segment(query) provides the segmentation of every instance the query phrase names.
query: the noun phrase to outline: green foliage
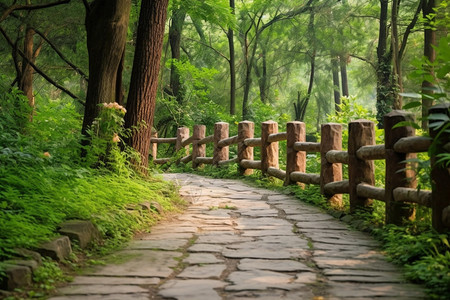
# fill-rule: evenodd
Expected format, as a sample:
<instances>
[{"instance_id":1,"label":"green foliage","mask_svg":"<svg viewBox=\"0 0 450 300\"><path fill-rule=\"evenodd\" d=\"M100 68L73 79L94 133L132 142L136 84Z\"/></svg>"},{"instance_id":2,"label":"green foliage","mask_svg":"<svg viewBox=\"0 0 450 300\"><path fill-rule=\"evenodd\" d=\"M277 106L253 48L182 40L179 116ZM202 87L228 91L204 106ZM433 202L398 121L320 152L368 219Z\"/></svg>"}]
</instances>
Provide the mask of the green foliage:
<instances>
[{"instance_id":1,"label":"green foliage","mask_svg":"<svg viewBox=\"0 0 450 300\"><path fill-rule=\"evenodd\" d=\"M94 135L93 144L88 150L97 151L94 147L102 148L99 152L87 153L87 157L97 157L108 152L109 158L92 170L88 164L81 165L79 157L81 150L79 128L81 128L81 119L74 105L60 100L48 100L38 97L39 103L33 116L33 122L29 122L30 111L27 107L28 103L20 93L15 90L0 92L0 122L2 129L0 136L0 259L12 256L15 248L31 248L57 235L57 226L66 220L73 219L90 220L97 225L104 239L104 244L99 250L105 250L116 247L131 237L133 233L139 230L148 230L150 225L162 217L155 212L149 213L140 209L140 203L155 201L160 203L165 211L174 211L182 202L176 194L176 188L167 188L167 183L151 177L143 178L131 171L127 158L113 139L122 133L123 111L115 105L104 109L100 117L91 129ZM17 103L18 109L14 109L13 103ZM20 103L25 103L22 111Z\"/></svg>"},{"instance_id":2,"label":"green foliage","mask_svg":"<svg viewBox=\"0 0 450 300\"><path fill-rule=\"evenodd\" d=\"M43 263L38 269L33 272L33 280L37 286L40 290L49 291L54 289L57 282L64 281L68 279L68 277L64 275L62 270L59 267L57 263L47 258L43 258ZM43 296L35 293L36 292L29 292L28 296L32 297Z\"/></svg>"},{"instance_id":3,"label":"green foliage","mask_svg":"<svg viewBox=\"0 0 450 300\"><path fill-rule=\"evenodd\" d=\"M105 167L118 174L128 176L132 174L133 170L131 165L132 161L136 162L140 162L140 155L125 143L121 138L126 138L131 136L131 130L124 129L124 116L126 112L125 108L114 102L115 103L105 103L101 104L101 109L99 115L94 121L88 132L90 139L89 144L85 147L86 153L84 164L88 167L96 166L97 167Z\"/></svg>"},{"instance_id":4,"label":"green foliage","mask_svg":"<svg viewBox=\"0 0 450 300\"><path fill-rule=\"evenodd\" d=\"M424 283L429 289L430 296L434 299L446 299L450 283L450 245L448 241L449 237L448 234L438 234L429 229L424 231L417 232L410 229L410 227L400 227L393 225L388 225L381 229L376 230L377 235L383 240L385 250L389 255L393 261L401 265L405 266L407 278L414 281Z\"/></svg>"}]
</instances>

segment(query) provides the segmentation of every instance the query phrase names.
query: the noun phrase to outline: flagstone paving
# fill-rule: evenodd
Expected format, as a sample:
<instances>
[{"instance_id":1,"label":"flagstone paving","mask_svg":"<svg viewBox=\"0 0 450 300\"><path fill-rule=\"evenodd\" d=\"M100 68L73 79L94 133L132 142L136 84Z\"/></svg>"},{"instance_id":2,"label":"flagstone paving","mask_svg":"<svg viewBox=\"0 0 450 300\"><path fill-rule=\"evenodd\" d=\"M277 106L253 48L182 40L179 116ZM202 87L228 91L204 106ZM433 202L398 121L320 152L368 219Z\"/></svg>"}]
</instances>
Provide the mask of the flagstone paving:
<instances>
[{"instance_id":1,"label":"flagstone paving","mask_svg":"<svg viewBox=\"0 0 450 300\"><path fill-rule=\"evenodd\" d=\"M212 179L190 174L165 174L164 179L176 181L180 188L180 192L191 204L184 213L153 227L150 233L130 243L127 248L112 255L108 260L115 262L87 271L61 290L50 300L101 299L111 300L172 299L185 300L246 299L426 299L422 287L405 282L397 267L386 261L385 257L377 250L378 243L366 234L349 229L346 225L318 209L289 196L263 189L250 187L236 180Z\"/></svg>"}]
</instances>

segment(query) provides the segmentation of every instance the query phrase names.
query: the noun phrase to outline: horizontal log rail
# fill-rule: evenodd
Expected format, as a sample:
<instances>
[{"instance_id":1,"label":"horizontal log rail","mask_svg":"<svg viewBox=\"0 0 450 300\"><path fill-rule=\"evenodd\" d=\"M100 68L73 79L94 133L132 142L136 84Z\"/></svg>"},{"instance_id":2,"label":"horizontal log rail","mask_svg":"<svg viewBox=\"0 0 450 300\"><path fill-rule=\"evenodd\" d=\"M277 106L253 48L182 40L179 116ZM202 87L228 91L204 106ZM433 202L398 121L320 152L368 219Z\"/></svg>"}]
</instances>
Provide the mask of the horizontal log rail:
<instances>
[{"instance_id":1,"label":"horizontal log rail","mask_svg":"<svg viewBox=\"0 0 450 300\"><path fill-rule=\"evenodd\" d=\"M290 179L294 182L298 182L307 184L320 185L320 176L319 174L315 174L299 172L293 172L291 173L290 174Z\"/></svg>"},{"instance_id":2,"label":"horizontal log rail","mask_svg":"<svg viewBox=\"0 0 450 300\"><path fill-rule=\"evenodd\" d=\"M248 138L244 140L244 144L248 147L260 147L262 143L261 138Z\"/></svg>"},{"instance_id":3,"label":"horizontal log rail","mask_svg":"<svg viewBox=\"0 0 450 300\"><path fill-rule=\"evenodd\" d=\"M209 136L208 136L200 140L199 140L197 144L200 145L210 143L212 143L214 139L214 137L215 136L211 135Z\"/></svg>"},{"instance_id":4,"label":"horizontal log rail","mask_svg":"<svg viewBox=\"0 0 450 300\"><path fill-rule=\"evenodd\" d=\"M348 194L349 192L349 181L347 180L343 180L341 181L331 182L324 185L324 190L325 194L333 195L336 194Z\"/></svg>"},{"instance_id":5,"label":"horizontal log rail","mask_svg":"<svg viewBox=\"0 0 450 300\"><path fill-rule=\"evenodd\" d=\"M242 160L241 159L240 164L243 168L250 169L257 169L261 170L261 161L247 160Z\"/></svg>"},{"instance_id":6,"label":"horizontal log rail","mask_svg":"<svg viewBox=\"0 0 450 300\"><path fill-rule=\"evenodd\" d=\"M379 200L384 202L385 196L385 190L386 189L382 188L375 187L371 185L363 183L361 183L357 185L357 192L358 196L373 199Z\"/></svg>"},{"instance_id":7,"label":"horizontal log rail","mask_svg":"<svg viewBox=\"0 0 450 300\"><path fill-rule=\"evenodd\" d=\"M164 143L175 144L177 140L176 136L175 138L152 138L150 142L153 143L160 144Z\"/></svg>"},{"instance_id":8,"label":"horizontal log rail","mask_svg":"<svg viewBox=\"0 0 450 300\"><path fill-rule=\"evenodd\" d=\"M356 154L359 159L364 160L380 160L385 159L386 152L385 149L385 145L370 145L368 146L364 146L357 150Z\"/></svg>"},{"instance_id":9,"label":"horizontal log rail","mask_svg":"<svg viewBox=\"0 0 450 300\"><path fill-rule=\"evenodd\" d=\"M275 177L279 179L284 180L286 176L286 171L284 171L280 169L274 167L270 167L267 169L267 173L271 176Z\"/></svg>"},{"instance_id":10,"label":"horizontal log rail","mask_svg":"<svg viewBox=\"0 0 450 300\"><path fill-rule=\"evenodd\" d=\"M239 164L239 173L243 175L253 174L253 170L260 170L263 174L283 180L285 184L293 184L297 183L319 185L320 191L331 205L342 206L342 194L349 194L351 214L357 209L371 206L372 200L382 201L386 203L386 223L400 224L405 220L414 216L414 208L411 203L432 208L433 227L440 232L450 229L449 213L450 209L450 175L447 169L434 167L437 153L450 153L450 143L436 146L438 150L431 152L433 191L416 190L414 176L405 162L416 157L416 153L427 152L432 143L432 138L414 136L414 130L409 126L395 127L398 123L408 120L408 115L401 111L394 111L384 116L385 144L375 145L375 126L373 122L359 119L348 124L348 145L342 145L342 124L330 123L321 125L321 142L306 142L305 124L301 122L288 122L285 132L278 132L278 123L271 121L261 123L261 137L254 137L254 122L245 121L238 123L238 135L229 137L229 123L220 122L215 124L214 135L205 136L206 125L194 125L194 134L189 136L189 128L180 128L176 138L158 138L156 133L152 134L151 147L154 164L175 163L192 163L193 169L203 164L212 164L216 166L223 166L234 163ZM175 143L176 150L186 151L186 156L177 160L169 158L156 158L157 146L162 143ZM385 188L375 187L375 175L374 160L385 160ZM306 173L306 164L310 157L305 153L319 153L321 162L320 174ZM286 141L286 151L285 170L279 168L279 141ZM431 113L448 113L450 104L442 107L438 105L430 109ZM229 160L229 146L237 144L237 156ZM213 157L206 157L206 148L208 143L213 143ZM260 160L254 158L253 147L260 147ZM343 180L343 171L348 169L348 180ZM430 131L430 136L434 137L437 133ZM344 170L342 164L349 165Z\"/></svg>"},{"instance_id":11,"label":"horizontal log rail","mask_svg":"<svg viewBox=\"0 0 450 300\"><path fill-rule=\"evenodd\" d=\"M431 191L418 190L416 189L399 187L399 188L394 189L393 193L395 201L402 202L410 202L419 204L428 207L432 208L432 195Z\"/></svg>"},{"instance_id":12,"label":"horizontal log rail","mask_svg":"<svg viewBox=\"0 0 450 300\"><path fill-rule=\"evenodd\" d=\"M153 162L155 164L163 164L167 163L171 161L171 158L161 158L157 159L154 159Z\"/></svg>"},{"instance_id":13,"label":"horizontal log rail","mask_svg":"<svg viewBox=\"0 0 450 300\"><path fill-rule=\"evenodd\" d=\"M184 147L190 144L191 144L194 139L194 136L190 136L189 138L183 140L181 144L182 147Z\"/></svg>"},{"instance_id":14,"label":"horizontal log rail","mask_svg":"<svg viewBox=\"0 0 450 300\"><path fill-rule=\"evenodd\" d=\"M432 140L431 138L427 137L416 136L412 136L410 137L405 137L400 139L395 143L394 148L395 151L401 153L414 153L427 152L429 147L430 147Z\"/></svg>"},{"instance_id":15,"label":"horizontal log rail","mask_svg":"<svg viewBox=\"0 0 450 300\"><path fill-rule=\"evenodd\" d=\"M341 163L348 164L349 159L348 152L346 151L331 150L326 153L326 158L329 163Z\"/></svg>"},{"instance_id":16,"label":"horizontal log rail","mask_svg":"<svg viewBox=\"0 0 450 300\"><path fill-rule=\"evenodd\" d=\"M293 148L296 151L315 152L320 152L320 143L312 142L295 142Z\"/></svg>"},{"instance_id":17,"label":"horizontal log rail","mask_svg":"<svg viewBox=\"0 0 450 300\"><path fill-rule=\"evenodd\" d=\"M185 164L190 163L188 162L192 161L192 155L188 155L188 156L183 157L180 161Z\"/></svg>"},{"instance_id":18,"label":"horizontal log rail","mask_svg":"<svg viewBox=\"0 0 450 300\"><path fill-rule=\"evenodd\" d=\"M221 140L218 142L218 146L221 147L225 147L230 145L235 144L238 142L238 136L236 135L237 136L233 136L226 139Z\"/></svg>"},{"instance_id":19,"label":"horizontal log rail","mask_svg":"<svg viewBox=\"0 0 450 300\"><path fill-rule=\"evenodd\" d=\"M227 160L221 161L220 160L218 164L221 166L223 166L234 163L238 163L239 162L238 157L235 157L235 158Z\"/></svg>"},{"instance_id":20,"label":"horizontal log rail","mask_svg":"<svg viewBox=\"0 0 450 300\"><path fill-rule=\"evenodd\" d=\"M212 164L213 162L213 158L211 157L197 157L195 160L196 163L199 164Z\"/></svg>"},{"instance_id":21,"label":"horizontal log rail","mask_svg":"<svg viewBox=\"0 0 450 300\"><path fill-rule=\"evenodd\" d=\"M281 133L270 134L268 137L268 142L273 143L271 142L276 142L286 140L287 138L287 133L285 132L279 132Z\"/></svg>"}]
</instances>

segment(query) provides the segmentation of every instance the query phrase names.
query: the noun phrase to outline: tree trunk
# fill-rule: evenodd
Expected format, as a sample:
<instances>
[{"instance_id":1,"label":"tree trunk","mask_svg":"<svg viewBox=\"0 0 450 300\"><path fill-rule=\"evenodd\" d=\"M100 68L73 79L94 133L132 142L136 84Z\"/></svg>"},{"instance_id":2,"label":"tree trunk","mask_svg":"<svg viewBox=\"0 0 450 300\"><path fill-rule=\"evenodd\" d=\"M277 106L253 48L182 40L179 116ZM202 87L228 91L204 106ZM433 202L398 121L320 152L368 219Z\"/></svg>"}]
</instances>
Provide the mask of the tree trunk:
<instances>
[{"instance_id":1,"label":"tree trunk","mask_svg":"<svg viewBox=\"0 0 450 300\"><path fill-rule=\"evenodd\" d=\"M403 91L403 85L401 67L401 58L399 55L399 43L398 24L397 24L399 8L399 2L401 2L397 0L392 1L391 22L391 39L393 55L392 59L393 71L393 95L393 108L400 110L402 107L402 96L398 93Z\"/></svg>"},{"instance_id":2,"label":"tree trunk","mask_svg":"<svg viewBox=\"0 0 450 300\"><path fill-rule=\"evenodd\" d=\"M347 63L348 55L346 54L344 55L340 55L340 66L341 80L342 92L342 96L348 97L349 95L348 83L347 70Z\"/></svg>"},{"instance_id":3,"label":"tree trunk","mask_svg":"<svg viewBox=\"0 0 450 300\"><path fill-rule=\"evenodd\" d=\"M148 164L148 159L156 98L160 65L163 43L165 24L167 14L168 0L149 0L147 1L142 1L137 34L136 48L133 65L129 94L127 104L127 112L125 116L125 127L133 130L133 135L127 140L128 144L141 154L141 166L144 172Z\"/></svg>"},{"instance_id":4,"label":"tree trunk","mask_svg":"<svg viewBox=\"0 0 450 300\"><path fill-rule=\"evenodd\" d=\"M89 81L82 130L83 135L87 135L87 130L99 113L99 104L106 102L113 102L121 97L116 93L121 89L115 87L119 81L117 76L121 76L120 69L122 59L125 49L131 0L96 0L90 4L86 14L87 45L89 57Z\"/></svg>"},{"instance_id":5,"label":"tree trunk","mask_svg":"<svg viewBox=\"0 0 450 300\"><path fill-rule=\"evenodd\" d=\"M178 8L173 11L172 16L172 20L171 25L169 29L169 41L171 48L172 60L176 60L180 60L181 39L182 31L186 15L186 13L182 8ZM183 95L181 81L179 72L175 65L172 61L171 66L170 81L170 85L173 95L176 99L179 104L182 104L183 100Z\"/></svg>"},{"instance_id":6,"label":"tree trunk","mask_svg":"<svg viewBox=\"0 0 450 300\"><path fill-rule=\"evenodd\" d=\"M339 106L341 103L340 96L340 92L339 71L339 63L337 58L333 56L331 59L331 66L332 72L333 86L334 96L335 108L335 112L340 112L341 110Z\"/></svg>"},{"instance_id":7,"label":"tree trunk","mask_svg":"<svg viewBox=\"0 0 450 300\"><path fill-rule=\"evenodd\" d=\"M230 71L230 114L235 116L236 112L236 79L235 58L234 37L234 33L233 29L229 28L228 30L227 39L228 37L229 53L230 57L229 61ZM235 14L235 0L231 0L229 1L230 5L231 10L232 8L232 13Z\"/></svg>"},{"instance_id":8,"label":"tree trunk","mask_svg":"<svg viewBox=\"0 0 450 300\"><path fill-rule=\"evenodd\" d=\"M33 69L27 61L28 60L22 59L22 67L20 79L19 84L19 88L24 94L28 99L29 104L33 111L34 107L33 84L32 86L33 78ZM32 62L34 61L34 52L33 54L34 44L33 40L35 32L34 29L27 25L24 41L24 54L27 59ZM33 113L32 112L30 116L30 120L31 122Z\"/></svg>"},{"instance_id":9,"label":"tree trunk","mask_svg":"<svg viewBox=\"0 0 450 300\"><path fill-rule=\"evenodd\" d=\"M422 128L427 131L428 127L428 122L426 118L428 116L428 112L429 108L433 105L433 100L425 96L433 94L432 88L435 86L431 82L424 80L422 83L422 93L425 97L422 97ZM436 46L436 31L426 27L424 31L424 56L429 60L431 64L435 61L436 55L435 48L432 46ZM427 17L429 14L434 12L433 9L436 5L435 0L424 0L423 3L422 10L424 19L428 26L429 21ZM433 74L434 72L433 67L427 71Z\"/></svg>"},{"instance_id":10,"label":"tree trunk","mask_svg":"<svg viewBox=\"0 0 450 300\"><path fill-rule=\"evenodd\" d=\"M383 119L384 115L391 111L394 100L394 96L392 82L392 72L391 67L392 51L387 51L387 44L388 28L387 24L388 16L388 8L389 0L380 0L381 9L380 10L380 21L378 42L377 51L377 101L376 105L377 109L378 128L383 128Z\"/></svg>"}]
</instances>

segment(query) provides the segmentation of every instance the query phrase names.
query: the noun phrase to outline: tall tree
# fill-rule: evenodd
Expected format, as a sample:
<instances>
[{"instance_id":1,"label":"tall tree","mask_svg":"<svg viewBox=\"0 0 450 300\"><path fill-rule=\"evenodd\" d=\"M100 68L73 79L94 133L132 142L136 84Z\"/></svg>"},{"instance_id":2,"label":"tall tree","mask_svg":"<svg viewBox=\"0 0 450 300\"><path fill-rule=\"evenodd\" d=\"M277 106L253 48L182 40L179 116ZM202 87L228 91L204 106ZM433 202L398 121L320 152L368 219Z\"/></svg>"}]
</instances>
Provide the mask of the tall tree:
<instances>
[{"instance_id":1,"label":"tall tree","mask_svg":"<svg viewBox=\"0 0 450 300\"><path fill-rule=\"evenodd\" d=\"M121 91L122 79L122 68L128 27L131 4L131 0L96 0L90 3L84 1L86 8L86 19L87 45L89 57L89 82L86 99L85 110L82 128L82 133L87 135L87 130L99 113L100 108L98 104L106 102L120 102L122 95Z\"/></svg>"},{"instance_id":2,"label":"tall tree","mask_svg":"<svg viewBox=\"0 0 450 300\"><path fill-rule=\"evenodd\" d=\"M229 48L229 56L230 80L230 114L235 116L236 110L236 75L235 58L234 35L234 31L232 27L228 28L227 36ZM235 13L235 0L229 0L230 6L233 16Z\"/></svg>"},{"instance_id":3,"label":"tall tree","mask_svg":"<svg viewBox=\"0 0 450 300\"><path fill-rule=\"evenodd\" d=\"M434 19L435 18L433 14L436 6L436 0L423 0L422 3L422 11L423 17L426 22L424 32L424 55L430 63L429 65L432 66L436 58L436 53L435 49L436 43L436 31L430 26ZM428 116L428 110L433 104L433 98L429 96L433 94L433 84L425 79L422 83L422 127L424 130L428 129L428 121L426 117ZM427 70L432 74L434 73L434 69Z\"/></svg>"},{"instance_id":4,"label":"tall tree","mask_svg":"<svg viewBox=\"0 0 450 300\"><path fill-rule=\"evenodd\" d=\"M156 96L164 34L165 24L167 14L168 0L150 0L146 1L142 1L137 34L136 46L127 105L127 112L125 116L125 127L132 129L132 135L128 140L128 144L141 154L141 166L145 169L148 165L148 159Z\"/></svg>"},{"instance_id":5,"label":"tall tree","mask_svg":"<svg viewBox=\"0 0 450 300\"><path fill-rule=\"evenodd\" d=\"M181 106L183 99L182 87L180 75L174 62L180 59L181 51L181 39L184 22L185 22L186 12L182 5L177 6L179 7L173 8L171 22L169 29L169 41L171 49L172 59L171 65L170 80L170 86L172 94Z\"/></svg>"}]
</instances>

